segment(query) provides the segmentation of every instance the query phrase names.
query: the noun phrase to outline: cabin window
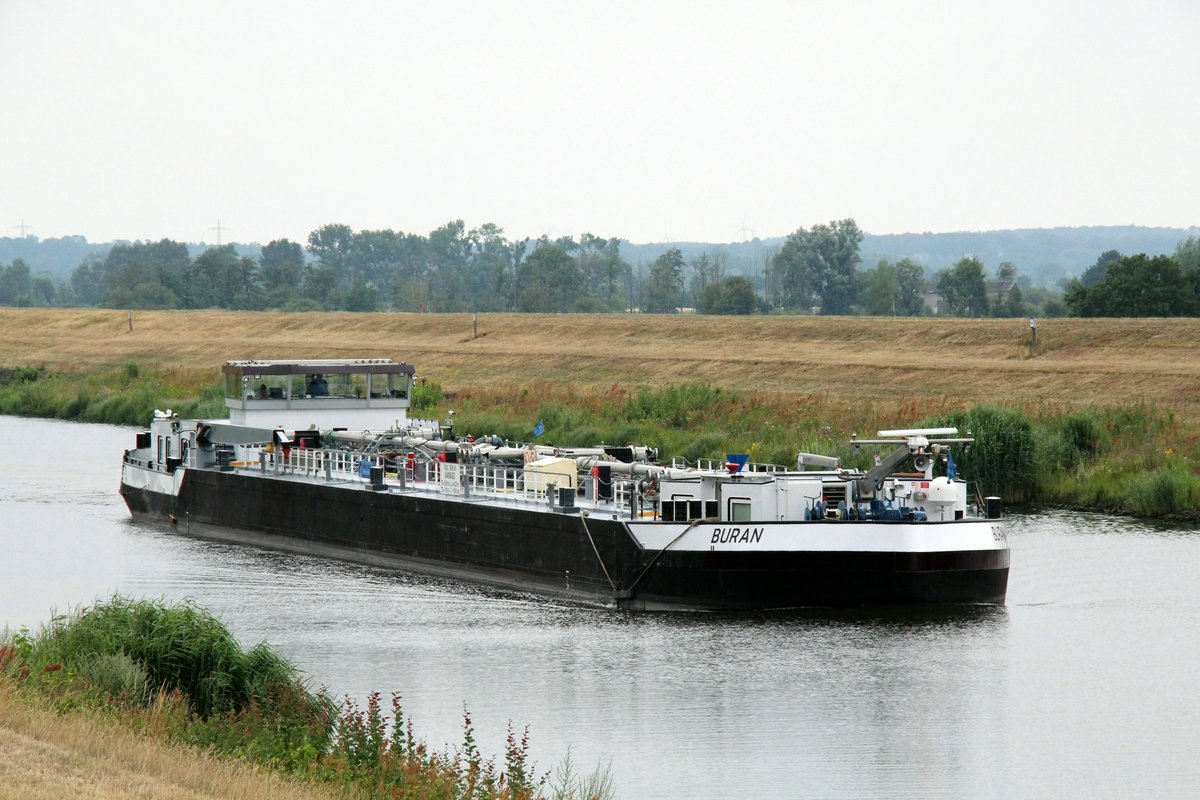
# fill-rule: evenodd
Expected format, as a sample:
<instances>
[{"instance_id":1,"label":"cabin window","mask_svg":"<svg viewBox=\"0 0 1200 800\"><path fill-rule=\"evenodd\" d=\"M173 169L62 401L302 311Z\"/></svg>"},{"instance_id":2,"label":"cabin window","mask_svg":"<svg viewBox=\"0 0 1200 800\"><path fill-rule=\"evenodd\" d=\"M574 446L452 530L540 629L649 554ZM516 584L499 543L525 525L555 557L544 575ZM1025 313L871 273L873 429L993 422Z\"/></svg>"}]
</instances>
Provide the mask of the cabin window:
<instances>
[{"instance_id":1,"label":"cabin window","mask_svg":"<svg viewBox=\"0 0 1200 800\"><path fill-rule=\"evenodd\" d=\"M368 375L370 386L370 398L406 398L408 394L408 376L403 374L377 374L373 373Z\"/></svg>"},{"instance_id":2,"label":"cabin window","mask_svg":"<svg viewBox=\"0 0 1200 800\"><path fill-rule=\"evenodd\" d=\"M409 393L408 374L374 374L370 375L371 385L371 396L385 398L407 398Z\"/></svg>"},{"instance_id":3,"label":"cabin window","mask_svg":"<svg viewBox=\"0 0 1200 800\"><path fill-rule=\"evenodd\" d=\"M665 521L688 521L704 517L707 509L707 516L716 517L717 507L716 501L705 501L685 498L677 500L665 500L661 502L660 512L661 518Z\"/></svg>"},{"instance_id":4,"label":"cabin window","mask_svg":"<svg viewBox=\"0 0 1200 800\"><path fill-rule=\"evenodd\" d=\"M272 375L250 375L245 382L246 399L273 399L278 400L286 398L286 391L289 381L288 376Z\"/></svg>"},{"instance_id":5,"label":"cabin window","mask_svg":"<svg viewBox=\"0 0 1200 800\"><path fill-rule=\"evenodd\" d=\"M331 397L354 398L361 398L366 396L367 382L367 373L334 373L323 375L327 382L327 396Z\"/></svg>"},{"instance_id":6,"label":"cabin window","mask_svg":"<svg viewBox=\"0 0 1200 800\"><path fill-rule=\"evenodd\" d=\"M738 522L745 522L752 520L752 507L751 502L747 499L730 499L728 504L729 512L729 521Z\"/></svg>"}]
</instances>

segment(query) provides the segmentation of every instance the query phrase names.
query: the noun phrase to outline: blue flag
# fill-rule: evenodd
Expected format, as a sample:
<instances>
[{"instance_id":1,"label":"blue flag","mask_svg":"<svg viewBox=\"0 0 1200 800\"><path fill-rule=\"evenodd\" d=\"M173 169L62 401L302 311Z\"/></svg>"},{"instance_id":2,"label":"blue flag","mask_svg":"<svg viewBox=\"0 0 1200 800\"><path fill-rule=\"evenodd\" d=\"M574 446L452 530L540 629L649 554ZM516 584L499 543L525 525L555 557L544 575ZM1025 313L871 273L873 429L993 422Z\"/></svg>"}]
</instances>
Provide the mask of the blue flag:
<instances>
[{"instance_id":1,"label":"blue flag","mask_svg":"<svg viewBox=\"0 0 1200 800\"><path fill-rule=\"evenodd\" d=\"M534 430L534 436L541 436L544 432L544 423L540 418Z\"/></svg>"},{"instance_id":2,"label":"blue flag","mask_svg":"<svg viewBox=\"0 0 1200 800\"><path fill-rule=\"evenodd\" d=\"M956 478L956 470L951 453L947 451L947 476L952 479Z\"/></svg>"}]
</instances>

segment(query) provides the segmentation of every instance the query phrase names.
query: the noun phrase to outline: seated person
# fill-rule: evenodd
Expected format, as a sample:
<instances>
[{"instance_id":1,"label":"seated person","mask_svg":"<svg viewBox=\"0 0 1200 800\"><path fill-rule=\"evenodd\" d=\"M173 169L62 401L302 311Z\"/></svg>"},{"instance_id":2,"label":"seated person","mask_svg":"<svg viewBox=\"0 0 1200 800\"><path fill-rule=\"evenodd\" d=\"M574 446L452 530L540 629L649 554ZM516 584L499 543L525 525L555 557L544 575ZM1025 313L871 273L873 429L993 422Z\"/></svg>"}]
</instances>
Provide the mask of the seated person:
<instances>
[{"instance_id":1,"label":"seated person","mask_svg":"<svg viewBox=\"0 0 1200 800\"><path fill-rule=\"evenodd\" d=\"M322 396L328 396L328 388L326 379L320 374L314 374L311 378L307 388L307 393L313 397Z\"/></svg>"}]
</instances>

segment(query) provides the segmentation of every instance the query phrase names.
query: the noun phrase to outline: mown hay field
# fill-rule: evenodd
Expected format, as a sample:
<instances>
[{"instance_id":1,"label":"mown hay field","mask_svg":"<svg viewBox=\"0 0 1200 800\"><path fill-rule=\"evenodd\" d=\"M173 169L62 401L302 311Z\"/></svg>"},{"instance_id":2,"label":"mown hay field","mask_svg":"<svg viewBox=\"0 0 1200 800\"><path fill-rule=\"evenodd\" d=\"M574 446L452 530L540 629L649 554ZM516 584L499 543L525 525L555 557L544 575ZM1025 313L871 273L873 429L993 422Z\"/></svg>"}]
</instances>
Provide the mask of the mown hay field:
<instances>
[{"instance_id":1,"label":"mown hay field","mask_svg":"<svg viewBox=\"0 0 1200 800\"><path fill-rule=\"evenodd\" d=\"M419 374L453 391L471 387L545 384L576 387L651 386L700 381L747 393L770 392L885 405L994 403L1066 408L1144 403L1190 415L1200 407L1200 319L1055 319L1039 321L1037 349L1031 354L1028 320L905 319L846 317L749 317L479 314L477 337L469 314L315 313L193 311L146 311L128 312L90 309L0 309L0 367L44 365L52 369L89 370L133 362L145 367L218 372L227 359L276 358L390 357L414 363Z\"/></svg>"},{"instance_id":2,"label":"mown hay field","mask_svg":"<svg viewBox=\"0 0 1200 800\"><path fill-rule=\"evenodd\" d=\"M82 710L66 715L47 707L48 703L14 698L13 686L0 679L0 800L57 800L70 797L86 797L95 800L215 800L266 796L283 800L319 800L344 795L324 787L298 785L282 775L271 774L251 764L214 757L196 749L127 730L98 714Z\"/></svg>"}]
</instances>

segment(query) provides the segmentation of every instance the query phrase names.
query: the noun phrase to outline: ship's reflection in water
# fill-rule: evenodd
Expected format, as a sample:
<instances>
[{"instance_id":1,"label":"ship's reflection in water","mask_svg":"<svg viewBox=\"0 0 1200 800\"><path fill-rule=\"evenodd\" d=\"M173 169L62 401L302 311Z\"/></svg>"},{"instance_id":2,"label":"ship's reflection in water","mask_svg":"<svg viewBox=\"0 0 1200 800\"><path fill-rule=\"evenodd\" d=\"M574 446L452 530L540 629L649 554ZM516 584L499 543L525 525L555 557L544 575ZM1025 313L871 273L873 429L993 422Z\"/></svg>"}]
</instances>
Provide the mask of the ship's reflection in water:
<instances>
[{"instance_id":1,"label":"ship's reflection in water","mask_svg":"<svg viewBox=\"0 0 1200 800\"><path fill-rule=\"evenodd\" d=\"M8 625L35 624L50 613L118 590L134 596L189 597L223 617L247 645L265 639L297 663L313 680L338 694L397 691L430 745L459 742L462 704L469 706L482 744L499 751L507 721L530 726L534 757L548 769L570 750L577 765L610 764L621 797L764 797L1192 797L1199 782L1200 704L1190 673L1200 656L1200 601L1191 583L1200 570L1200 537L1185 531L1090 515L1034 515L1011 518L1013 563L1007 607L804 610L748 614L684 613L635 614L589 608L343 563L193 539L162 528L131 524L116 493L119 452L132 443L133 430L0 417L5 453L71 453L71 459L27 459L0 484L0 612Z\"/></svg>"}]
</instances>

